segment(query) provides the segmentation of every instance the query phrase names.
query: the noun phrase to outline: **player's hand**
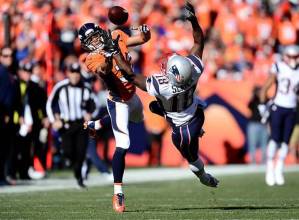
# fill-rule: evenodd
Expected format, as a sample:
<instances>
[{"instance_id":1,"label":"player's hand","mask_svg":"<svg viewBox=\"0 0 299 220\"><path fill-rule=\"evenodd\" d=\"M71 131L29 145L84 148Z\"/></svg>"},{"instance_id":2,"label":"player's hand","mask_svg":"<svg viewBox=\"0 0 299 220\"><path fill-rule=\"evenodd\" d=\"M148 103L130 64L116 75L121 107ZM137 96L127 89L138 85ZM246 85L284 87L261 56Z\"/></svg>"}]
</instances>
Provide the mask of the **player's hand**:
<instances>
[{"instance_id":1,"label":"player's hand","mask_svg":"<svg viewBox=\"0 0 299 220\"><path fill-rule=\"evenodd\" d=\"M140 24L139 31L142 32L146 33L150 31L150 30L146 24L142 24L141 26Z\"/></svg>"},{"instance_id":2,"label":"player's hand","mask_svg":"<svg viewBox=\"0 0 299 220\"><path fill-rule=\"evenodd\" d=\"M205 132L202 128L199 135L200 138L202 138L205 133Z\"/></svg>"},{"instance_id":3,"label":"player's hand","mask_svg":"<svg viewBox=\"0 0 299 220\"><path fill-rule=\"evenodd\" d=\"M131 30L139 30L137 31L142 32L146 33L150 31L150 30L146 24L143 24L138 27L132 27Z\"/></svg>"},{"instance_id":4,"label":"player's hand","mask_svg":"<svg viewBox=\"0 0 299 220\"><path fill-rule=\"evenodd\" d=\"M185 18L191 22L195 21L196 20L197 22L197 19L194 8L192 4L188 2L186 2L186 9L189 13L187 17Z\"/></svg>"},{"instance_id":5,"label":"player's hand","mask_svg":"<svg viewBox=\"0 0 299 220\"><path fill-rule=\"evenodd\" d=\"M264 104L259 104L258 107L259 113L262 118L265 114L267 110L267 106Z\"/></svg>"},{"instance_id":6,"label":"player's hand","mask_svg":"<svg viewBox=\"0 0 299 220\"><path fill-rule=\"evenodd\" d=\"M115 54L116 54L120 53L120 49L118 43L120 36L119 34L116 38L117 39L113 39L112 36L110 29L108 29L108 36L110 40L109 40L107 45L106 46L106 50Z\"/></svg>"}]
</instances>

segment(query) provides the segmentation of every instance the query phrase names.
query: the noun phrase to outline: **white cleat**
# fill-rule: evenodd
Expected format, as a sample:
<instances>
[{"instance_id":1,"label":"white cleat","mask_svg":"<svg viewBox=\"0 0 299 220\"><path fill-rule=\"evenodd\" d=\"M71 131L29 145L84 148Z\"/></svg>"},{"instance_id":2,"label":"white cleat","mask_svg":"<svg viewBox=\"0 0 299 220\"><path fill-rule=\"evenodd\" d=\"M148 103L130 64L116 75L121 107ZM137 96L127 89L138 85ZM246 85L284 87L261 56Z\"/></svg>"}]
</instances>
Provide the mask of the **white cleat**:
<instances>
[{"instance_id":1,"label":"white cleat","mask_svg":"<svg viewBox=\"0 0 299 220\"><path fill-rule=\"evenodd\" d=\"M216 189L219 182L218 180L211 175L207 173L206 176L207 179L203 181L200 180L201 183L205 185L211 187L215 187Z\"/></svg>"},{"instance_id":2,"label":"white cleat","mask_svg":"<svg viewBox=\"0 0 299 220\"><path fill-rule=\"evenodd\" d=\"M281 171L276 171L275 174L275 181L277 185L284 185L285 182L283 174Z\"/></svg>"},{"instance_id":3,"label":"white cleat","mask_svg":"<svg viewBox=\"0 0 299 220\"><path fill-rule=\"evenodd\" d=\"M276 185L275 184L275 178L274 171L267 171L266 176L266 181L267 185L272 186Z\"/></svg>"}]
</instances>

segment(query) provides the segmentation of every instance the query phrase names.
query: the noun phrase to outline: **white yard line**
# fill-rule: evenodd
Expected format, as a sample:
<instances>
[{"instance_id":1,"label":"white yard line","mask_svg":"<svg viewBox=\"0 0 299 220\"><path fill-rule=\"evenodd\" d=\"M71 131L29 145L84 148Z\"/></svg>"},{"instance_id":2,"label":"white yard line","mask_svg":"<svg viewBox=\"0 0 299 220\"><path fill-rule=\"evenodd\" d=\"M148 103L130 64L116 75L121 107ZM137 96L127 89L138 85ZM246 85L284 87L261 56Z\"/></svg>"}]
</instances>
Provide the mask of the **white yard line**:
<instances>
[{"instance_id":1,"label":"white yard line","mask_svg":"<svg viewBox=\"0 0 299 220\"><path fill-rule=\"evenodd\" d=\"M126 170L124 176L124 183L136 183L158 181L178 180L185 179L194 178L194 174L187 168L142 168L136 169ZM23 193L30 192L45 191L67 189L73 189L77 187L76 182L74 178L62 179L52 178L47 179L39 180L20 181L20 185L8 186L0 186L0 193ZM217 177L227 175L249 174L252 173L265 173L266 167L262 165L258 165L254 166L250 165L226 165L224 166L206 166L205 168L207 172L212 174ZM97 173L89 174L89 178L86 184L89 187L109 185L112 185L112 183L102 177ZM286 166L284 170L286 172L299 172L299 165L295 165L291 166Z\"/></svg>"}]
</instances>

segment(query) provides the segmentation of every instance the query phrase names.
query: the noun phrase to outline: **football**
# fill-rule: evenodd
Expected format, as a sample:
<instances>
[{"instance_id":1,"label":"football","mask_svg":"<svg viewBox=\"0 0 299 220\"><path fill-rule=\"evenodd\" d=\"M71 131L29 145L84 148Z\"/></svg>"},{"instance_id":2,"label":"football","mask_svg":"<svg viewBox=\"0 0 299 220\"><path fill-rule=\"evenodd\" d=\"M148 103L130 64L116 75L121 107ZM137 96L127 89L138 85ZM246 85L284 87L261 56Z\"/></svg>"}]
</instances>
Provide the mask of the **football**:
<instances>
[{"instance_id":1,"label":"football","mask_svg":"<svg viewBox=\"0 0 299 220\"><path fill-rule=\"evenodd\" d=\"M123 7L119 6L115 6L111 8L108 13L108 17L111 22L116 25L121 25L125 24L128 19L129 14L128 13Z\"/></svg>"}]
</instances>

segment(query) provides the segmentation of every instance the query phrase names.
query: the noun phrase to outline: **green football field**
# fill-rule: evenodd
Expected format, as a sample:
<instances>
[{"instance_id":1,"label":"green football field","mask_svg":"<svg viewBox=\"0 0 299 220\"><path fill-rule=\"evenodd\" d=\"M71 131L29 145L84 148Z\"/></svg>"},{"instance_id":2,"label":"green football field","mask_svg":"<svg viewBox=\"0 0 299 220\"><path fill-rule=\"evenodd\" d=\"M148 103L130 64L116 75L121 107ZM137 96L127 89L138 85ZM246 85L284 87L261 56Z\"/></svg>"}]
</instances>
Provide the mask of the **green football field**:
<instances>
[{"instance_id":1,"label":"green football field","mask_svg":"<svg viewBox=\"0 0 299 220\"><path fill-rule=\"evenodd\" d=\"M298 172L285 173L286 184L283 186L268 187L264 181L264 174L249 174L226 176L221 176L219 186L217 189L206 187L200 184L195 178L183 180L156 182L132 184L126 184L124 188L126 199L126 213L114 213L112 209L112 199L113 187L109 186L91 187L85 190L62 190L24 193L0 194L0 219L299 219L299 177Z\"/></svg>"}]
</instances>

